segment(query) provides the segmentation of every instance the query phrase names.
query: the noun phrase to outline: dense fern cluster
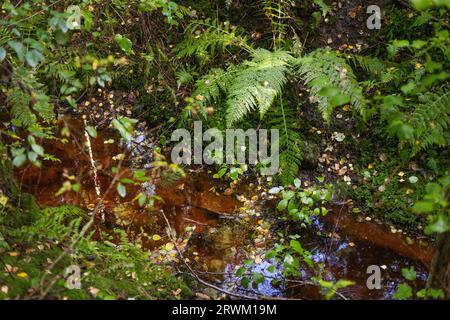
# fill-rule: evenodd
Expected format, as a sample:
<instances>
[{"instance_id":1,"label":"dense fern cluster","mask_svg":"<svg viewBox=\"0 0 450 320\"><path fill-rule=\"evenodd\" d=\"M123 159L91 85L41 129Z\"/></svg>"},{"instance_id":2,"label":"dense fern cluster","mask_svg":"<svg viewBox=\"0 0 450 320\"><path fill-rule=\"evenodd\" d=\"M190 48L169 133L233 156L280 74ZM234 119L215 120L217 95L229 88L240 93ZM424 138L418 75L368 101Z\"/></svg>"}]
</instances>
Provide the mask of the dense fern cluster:
<instances>
[{"instance_id":1,"label":"dense fern cluster","mask_svg":"<svg viewBox=\"0 0 450 320\"><path fill-rule=\"evenodd\" d=\"M314 102L316 102L319 110L325 120L329 123L334 106L323 92L324 88L337 87L346 95L350 98L350 103L359 114L365 119L367 114L367 102L362 92L362 88L357 81L354 73L344 58L334 52L327 50L319 49L311 53L300 58L296 59L295 63L298 68L298 74L306 84L310 90L310 94Z\"/></svg>"},{"instance_id":2,"label":"dense fern cluster","mask_svg":"<svg viewBox=\"0 0 450 320\"><path fill-rule=\"evenodd\" d=\"M50 99L45 93L44 86L36 80L34 76L25 69L17 68L14 73L12 82L13 84L12 88L7 91L7 96L6 101L10 109L13 124L19 127L27 128L36 123L38 119L48 122L54 118L53 106L50 101Z\"/></svg>"},{"instance_id":3,"label":"dense fern cluster","mask_svg":"<svg viewBox=\"0 0 450 320\"><path fill-rule=\"evenodd\" d=\"M367 80L362 81L361 84L369 89L373 87L376 87L388 84L399 78L401 74L401 71L387 62L380 59L376 57L371 56L354 55L352 58L354 65L361 68L367 78Z\"/></svg>"},{"instance_id":4,"label":"dense fern cluster","mask_svg":"<svg viewBox=\"0 0 450 320\"><path fill-rule=\"evenodd\" d=\"M362 87L358 82L355 75L346 60L336 53L328 50L317 50L297 58L293 53L282 50L274 50L258 49L251 52L252 59L246 60L238 65L231 65L226 69L212 68L208 73L197 80L191 99L193 104L201 115L206 116L205 108L210 105L224 106L226 113L226 124L230 127L243 120L253 111L257 111L261 120L275 103L277 97L281 96L289 79L297 79L305 83L310 90L311 99L318 104L319 112L328 123L335 104L331 104L328 97L322 95L322 91L329 87L336 87L343 95L347 95L352 106L364 119L366 115L367 103L362 91ZM281 164L282 170L281 177L282 181L292 181L300 166L302 159L302 141L300 133L296 130L298 117L294 108L288 108L284 110L277 104L277 108L270 113L269 127L280 129L281 143Z\"/></svg>"},{"instance_id":5,"label":"dense fern cluster","mask_svg":"<svg viewBox=\"0 0 450 320\"><path fill-rule=\"evenodd\" d=\"M420 102L410 116L409 123L414 129L413 154L429 148L433 146L444 147L450 146L450 98L449 93L439 90L440 91L427 93L420 97Z\"/></svg>"},{"instance_id":6,"label":"dense fern cluster","mask_svg":"<svg viewBox=\"0 0 450 320\"><path fill-rule=\"evenodd\" d=\"M281 46L283 39L288 33L290 16L286 7L291 5L290 1L264 0L260 0L261 10L271 24L273 39L274 48L278 48Z\"/></svg>"},{"instance_id":7,"label":"dense fern cluster","mask_svg":"<svg viewBox=\"0 0 450 320\"><path fill-rule=\"evenodd\" d=\"M173 50L178 58L189 57L196 57L200 62L202 64L206 63L210 58L215 56L219 52L223 52L229 47L241 47L249 50L250 48L247 42L247 38L240 29L232 27L229 22L220 23L216 20L208 20L202 21L194 21L186 28L185 32L186 38L175 46Z\"/></svg>"},{"instance_id":8,"label":"dense fern cluster","mask_svg":"<svg viewBox=\"0 0 450 320\"><path fill-rule=\"evenodd\" d=\"M277 51L271 52L264 49L258 49L253 54L253 59L250 61L245 61L237 72L232 84L228 90L227 109L227 122L230 126L244 118L251 110L258 109L262 118L272 104L276 96L281 92L286 81L287 75L289 71L289 63L292 58L286 51Z\"/></svg>"}]
</instances>

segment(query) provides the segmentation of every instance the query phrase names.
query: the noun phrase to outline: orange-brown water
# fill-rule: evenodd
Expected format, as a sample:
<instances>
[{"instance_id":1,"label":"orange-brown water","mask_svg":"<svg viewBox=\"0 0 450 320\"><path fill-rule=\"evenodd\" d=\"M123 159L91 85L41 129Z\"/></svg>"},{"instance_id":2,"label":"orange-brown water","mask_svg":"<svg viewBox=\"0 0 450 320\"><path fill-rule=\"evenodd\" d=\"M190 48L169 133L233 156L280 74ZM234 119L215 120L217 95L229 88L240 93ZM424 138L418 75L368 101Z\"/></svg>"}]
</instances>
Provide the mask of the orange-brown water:
<instances>
[{"instance_id":1,"label":"orange-brown water","mask_svg":"<svg viewBox=\"0 0 450 320\"><path fill-rule=\"evenodd\" d=\"M156 171L149 168L148 176L153 178L143 190L142 186L128 186L126 198L121 198L110 185L113 177L111 167L121 165L119 171L124 178L128 176L135 165L127 157L122 162L111 159L117 154L130 152L129 147L120 145L113 131L100 131L96 139L91 139L92 150L98 173L98 182L105 205L105 221L96 220L97 227L102 230L120 227L145 248L151 250L165 243L151 238L154 234L164 236L165 223L159 212L164 212L178 235L182 235L187 227L195 226L195 232L191 237L185 254L190 257L194 268L200 272L210 272L204 277L226 283L236 280L231 274L252 249L254 230L260 218L243 220L237 217L236 212L242 204L235 195L245 195L248 199L258 194L245 183L225 192L228 187L223 181L215 179L205 170L189 172L186 178L169 185L162 184ZM324 264L329 279L351 279L357 284L342 291L348 297L358 299L390 299L396 285L402 281L401 268L414 266L419 276L418 284L424 283L433 251L431 244L419 245L416 240L409 244L402 235L392 234L387 227L371 222L358 222L345 206L334 206L326 218L314 221L310 229L301 232L301 241L304 247L312 252L314 261ZM34 195L41 206L69 204L92 209L98 201L90 158L85 146L84 124L80 119L64 118L60 124L69 128L71 135L66 143L56 140L45 145L46 152L56 156L60 161L56 162L44 161L42 168L28 167L15 173L23 190ZM321 298L316 286L295 285L285 288L274 287L267 280L258 291L263 294L308 299ZM382 266L382 290L369 290L366 285L367 274L366 270L369 265ZM153 210L144 209L131 201L138 192L152 193L163 198L165 202L157 202ZM72 176L82 185L79 192L67 192L55 197L62 184ZM275 222L273 203L260 200L257 204L262 216ZM252 270L265 273L269 261L263 261ZM112 137L115 143L104 143Z\"/></svg>"}]
</instances>

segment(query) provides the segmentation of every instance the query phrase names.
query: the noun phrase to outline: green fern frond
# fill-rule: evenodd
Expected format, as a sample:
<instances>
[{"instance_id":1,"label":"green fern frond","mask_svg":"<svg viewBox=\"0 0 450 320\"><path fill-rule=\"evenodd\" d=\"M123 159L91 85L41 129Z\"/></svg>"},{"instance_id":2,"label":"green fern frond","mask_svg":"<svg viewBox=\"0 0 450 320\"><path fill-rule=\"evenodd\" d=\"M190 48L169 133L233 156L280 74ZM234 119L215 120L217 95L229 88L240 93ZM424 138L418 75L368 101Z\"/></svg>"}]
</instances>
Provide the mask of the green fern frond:
<instances>
[{"instance_id":1,"label":"green fern frond","mask_svg":"<svg viewBox=\"0 0 450 320\"><path fill-rule=\"evenodd\" d=\"M75 62L71 59L67 59L65 63L62 63L58 61L52 62L48 64L46 71L47 78L51 79L55 79L62 83L69 83L71 78L75 73L77 68L76 67Z\"/></svg>"},{"instance_id":2,"label":"green fern frond","mask_svg":"<svg viewBox=\"0 0 450 320\"><path fill-rule=\"evenodd\" d=\"M195 109L201 118L206 119L207 117L207 113L206 108L212 105L217 105L221 99L223 97L227 94L230 84L235 74L236 66L232 65L227 69L213 68L205 75L196 81L194 90L188 100L190 102L181 115L179 123L179 127L186 127L191 110Z\"/></svg>"},{"instance_id":3,"label":"green fern frond","mask_svg":"<svg viewBox=\"0 0 450 320\"><path fill-rule=\"evenodd\" d=\"M298 68L297 73L307 85L310 90L310 94L314 102L316 102L319 110L325 120L329 123L332 112L334 108L326 96L319 94L323 89L329 87L338 87L342 92L350 98L350 102L354 109L365 119L367 115L366 100L362 93L362 89L357 80L355 75L345 59L335 52L323 49L319 49L295 60L295 64Z\"/></svg>"},{"instance_id":4,"label":"green fern frond","mask_svg":"<svg viewBox=\"0 0 450 320\"><path fill-rule=\"evenodd\" d=\"M207 20L201 21L193 21L186 29L187 37L181 42L175 46L173 50L177 57L181 58L194 56L203 60L207 60L209 56L215 56L218 51L224 52L227 47L241 47L250 52L251 49L247 42L247 38L240 29L232 27L229 22L221 24L215 20Z\"/></svg>"},{"instance_id":5,"label":"green fern frond","mask_svg":"<svg viewBox=\"0 0 450 320\"><path fill-rule=\"evenodd\" d=\"M8 28L0 26L0 46L3 45L5 45L11 38L11 34Z\"/></svg>"},{"instance_id":6,"label":"green fern frond","mask_svg":"<svg viewBox=\"0 0 450 320\"><path fill-rule=\"evenodd\" d=\"M361 68L371 81L365 81L370 83L369 87L390 83L396 79L400 78L400 70L394 66L390 65L378 58L369 56L353 55L352 60L354 65Z\"/></svg>"},{"instance_id":7,"label":"green fern frond","mask_svg":"<svg viewBox=\"0 0 450 320\"><path fill-rule=\"evenodd\" d=\"M410 115L409 122L414 130L415 139L413 149L413 154L429 148L433 146L445 147L450 145L450 98L449 93L442 90L437 91L439 92L427 93L420 97L420 104L415 108L414 112Z\"/></svg>"},{"instance_id":8,"label":"green fern frond","mask_svg":"<svg viewBox=\"0 0 450 320\"><path fill-rule=\"evenodd\" d=\"M273 52L262 49L258 49L253 54L253 59L242 64L235 77L228 91L228 98L226 103L227 109L227 125L230 126L244 118L252 110L258 108L262 118L272 104L275 98L281 91L286 81L286 77L289 71L289 63L293 58L288 52L279 50Z\"/></svg>"},{"instance_id":9,"label":"green fern frond","mask_svg":"<svg viewBox=\"0 0 450 320\"><path fill-rule=\"evenodd\" d=\"M193 74L194 76L194 70L193 72L192 68L183 68L185 67L178 69L175 73L177 81L177 85L179 89L181 86L181 85L189 83L193 81L194 79Z\"/></svg>"},{"instance_id":10,"label":"green fern frond","mask_svg":"<svg viewBox=\"0 0 450 320\"><path fill-rule=\"evenodd\" d=\"M12 124L18 127L28 128L36 122L36 116L32 112L29 107L30 103L30 98L29 94L21 90L12 89L7 92L7 98L6 100L7 104L10 108L12 119Z\"/></svg>"},{"instance_id":11,"label":"green fern frond","mask_svg":"<svg viewBox=\"0 0 450 320\"><path fill-rule=\"evenodd\" d=\"M213 103L218 101L222 95L227 92L234 73L234 66L230 66L227 70L216 68L211 69L209 73L196 81L196 88L193 93L193 97L202 97L200 103L204 105L207 103Z\"/></svg>"},{"instance_id":12,"label":"green fern frond","mask_svg":"<svg viewBox=\"0 0 450 320\"><path fill-rule=\"evenodd\" d=\"M289 106L280 104L280 105L268 112L266 119L267 119L267 126L273 129L278 129L280 138L279 142L280 158L280 172L278 178L282 184L290 184L296 178L302 161L304 156L303 153L304 140L298 130L300 126L298 119L300 119L294 108Z\"/></svg>"},{"instance_id":13,"label":"green fern frond","mask_svg":"<svg viewBox=\"0 0 450 320\"><path fill-rule=\"evenodd\" d=\"M41 119L47 122L49 122L54 119L54 108L50 101L50 97L47 95L41 92L33 93L34 97L34 102L32 106L33 110L38 114Z\"/></svg>"},{"instance_id":14,"label":"green fern frond","mask_svg":"<svg viewBox=\"0 0 450 320\"><path fill-rule=\"evenodd\" d=\"M352 56L354 64L360 66L363 71L367 74L374 77L379 78L387 71L387 67L385 63L381 60L375 57L367 56L356 55Z\"/></svg>"},{"instance_id":15,"label":"green fern frond","mask_svg":"<svg viewBox=\"0 0 450 320\"><path fill-rule=\"evenodd\" d=\"M288 21L290 18L287 10L283 7L287 4L285 2L278 0L260 0L262 11L271 24L274 44L274 48L278 48L280 45L284 35L286 35L289 28Z\"/></svg>"},{"instance_id":16,"label":"green fern frond","mask_svg":"<svg viewBox=\"0 0 450 320\"><path fill-rule=\"evenodd\" d=\"M50 103L50 99L44 92L45 87L37 81L33 74L28 71L24 68L16 68L13 73L12 89L8 89L6 100L7 104L10 109L12 118L12 123L16 126L24 128L28 128L37 122L37 117L47 122L54 118L54 106Z\"/></svg>"}]
</instances>

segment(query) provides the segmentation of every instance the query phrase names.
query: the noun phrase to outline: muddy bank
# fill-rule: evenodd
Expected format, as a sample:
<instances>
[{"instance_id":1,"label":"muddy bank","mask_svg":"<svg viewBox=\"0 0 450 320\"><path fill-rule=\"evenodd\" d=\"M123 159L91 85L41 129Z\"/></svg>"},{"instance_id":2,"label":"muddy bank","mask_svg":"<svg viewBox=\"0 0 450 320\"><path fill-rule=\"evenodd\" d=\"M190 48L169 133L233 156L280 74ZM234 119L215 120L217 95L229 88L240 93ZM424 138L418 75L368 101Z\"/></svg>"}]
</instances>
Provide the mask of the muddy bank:
<instances>
[{"instance_id":1,"label":"muddy bank","mask_svg":"<svg viewBox=\"0 0 450 320\"><path fill-rule=\"evenodd\" d=\"M333 223L343 233L356 238L362 241L366 241L370 244L388 249L404 257L415 260L420 261L424 266L428 266L431 262L434 251L432 244L425 240L418 240L396 233L392 233L390 229L383 225L375 222L366 222L358 221L349 208L345 207L333 207L333 213L325 218Z\"/></svg>"}]
</instances>

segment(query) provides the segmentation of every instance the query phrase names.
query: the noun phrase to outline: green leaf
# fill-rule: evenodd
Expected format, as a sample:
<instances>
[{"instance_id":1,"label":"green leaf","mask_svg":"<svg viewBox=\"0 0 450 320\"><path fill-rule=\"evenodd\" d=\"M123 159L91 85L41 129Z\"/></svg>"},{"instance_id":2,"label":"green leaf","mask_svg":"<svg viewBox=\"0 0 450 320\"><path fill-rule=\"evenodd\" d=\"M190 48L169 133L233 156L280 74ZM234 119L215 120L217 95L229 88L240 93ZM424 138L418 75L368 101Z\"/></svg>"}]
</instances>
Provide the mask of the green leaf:
<instances>
[{"instance_id":1,"label":"green leaf","mask_svg":"<svg viewBox=\"0 0 450 320\"><path fill-rule=\"evenodd\" d=\"M37 144L32 144L31 146L32 150L38 154L38 155L43 156L44 156L44 151L43 147Z\"/></svg>"},{"instance_id":2,"label":"green leaf","mask_svg":"<svg viewBox=\"0 0 450 320\"><path fill-rule=\"evenodd\" d=\"M240 277L244 274L245 270L243 267L240 267L236 272L236 276L239 277Z\"/></svg>"},{"instance_id":3,"label":"green leaf","mask_svg":"<svg viewBox=\"0 0 450 320\"><path fill-rule=\"evenodd\" d=\"M30 67L35 68L39 63L44 61L45 59L41 52L38 51L34 49L28 51L25 57L26 60Z\"/></svg>"},{"instance_id":4,"label":"green leaf","mask_svg":"<svg viewBox=\"0 0 450 320\"><path fill-rule=\"evenodd\" d=\"M417 84L415 82L411 81L406 84L400 87L401 91L405 94L408 94L414 90L416 88Z\"/></svg>"},{"instance_id":5,"label":"green leaf","mask_svg":"<svg viewBox=\"0 0 450 320\"><path fill-rule=\"evenodd\" d=\"M13 161L13 165L17 167L19 167L23 165L25 163L26 159L26 155L24 153L19 155L15 157L14 157Z\"/></svg>"},{"instance_id":6,"label":"green leaf","mask_svg":"<svg viewBox=\"0 0 450 320\"><path fill-rule=\"evenodd\" d=\"M28 158L31 162L35 162L38 158L38 154L36 152L30 151L27 154Z\"/></svg>"},{"instance_id":7,"label":"green leaf","mask_svg":"<svg viewBox=\"0 0 450 320\"><path fill-rule=\"evenodd\" d=\"M121 117L112 121L112 125L118 130L123 139L127 140L128 141L132 139L133 130L133 126L137 121L136 119L132 119L125 117Z\"/></svg>"},{"instance_id":8,"label":"green leaf","mask_svg":"<svg viewBox=\"0 0 450 320\"><path fill-rule=\"evenodd\" d=\"M411 45L412 47L416 49L420 49L426 45L427 43L426 41L420 40L414 40Z\"/></svg>"},{"instance_id":9,"label":"green leaf","mask_svg":"<svg viewBox=\"0 0 450 320\"><path fill-rule=\"evenodd\" d=\"M401 48L409 46L409 41L407 40L394 40L392 44L393 46L397 48Z\"/></svg>"},{"instance_id":10,"label":"green leaf","mask_svg":"<svg viewBox=\"0 0 450 320\"><path fill-rule=\"evenodd\" d=\"M420 290L416 293L416 296L419 298L426 298L427 294L427 290L426 289L422 289Z\"/></svg>"},{"instance_id":11,"label":"green leaf","mask_svg":"<svg viewBox=\"0 0 450 320\"><path fill-rule=\"evenodd\" d=\"M82 186L78 183L76 183L72 185L72 190L75 192L79 192L79 191L81 187Z\"/></svg>"},{"instance_id":12,"label":"green leaf","mask_svg":"<svg viewBox=\"0 0 450 320\"><path fill-rule=\"evenodd\" d=\"M264 283L265 279L265 277L262 273L258 273L256 272L254 273L253 274L253 282L255 285L259 285L260 283Z\"/></svg>"},{"instance_id":13,"label":"green leaf","mask_svg":"<svg viewBox=\"0 0 450 320\"><path fill-rule=\"evenodd\" d=\"M302 254L303 254L304 251L299 241L295 240L291 240L290 243L291 248L295 250L297 253Z\"/></svg>"},{"instance_id":14,"label":"green leaf","mask_svg":"<svg viewBox=\"0 0 450 320\"><path fill-rule=\"evenodd\" d=\"M339 289L347 287L355 284L355 282L350 280L342 279L340 280L338 280L334 287L336 288L334 289Z\"/></svg>"},{"instance_id":15,"label":"green leaf","mask_svg":"<svg viewBox=\"0 0 450 320\"><path fill-rule=\"evenodd\" d=\"M0 62L2 62L6 57L6 50L2 47L4 46L0 46Z\"/></svg>"},{"instance_id":16,"label":"green leaf","mask_svg":"<svg viewBox=\"0 0 450 320\"><path fill-rule=\"evenodd\" d=\"M217 178L215 179L223 177L223 175L227 172L227 168L225 167L223 168L221 168L217 173L213 175L213 178Z\"/></svg>"},{"instance_id":17,"label":"green leaf","mask_svg":"<svg viewBox=\"0 0 450 320\"><path fill-rule=\"evenodd\" d=\"M420 213L428 213L433 211L434 207L434 203L430 201L417 201L413 207L413 209L414 211Z\"/></svg>"},{"instance_id":18,"label":"green leaf","mask_svg":"<svg viewBox=\"0 0 450 320\"><path fill-rule=\"evenodd\" d=\"M10 48L14 50L17 56L20 61L24 61L25 55L24 49L25 51L25 49L22 43L21 42L13 41L9 41L8 44L10 47Z\"/></svg>"},{"instance_id":19,"label":"green leaf","mask_svg":"<svg viewBox=\"0 0 450 320\"><path fill-rule=\"evenodd\" d=\"M250 281L251 280L247 277L243 277L241 281L241 286L244 288L248 288Z\"/></svg>"},{"instance_id":20,"label":"green leaf","mask_svg":"<svg viewBox=\"0 0 450 320\"><path fill-rule=\"evenodd\" d=\"M266 259L271 259L275 258L277 253L273 250L268 250L270 251L267 251L265 255Z\"/></svg>"},{"instance_id":21,"label":"green leaf","mask_svg":"<svg viewBox=\"0 0 450 320\"><path fill-rule=\"evenodd\" d=\"M438 214L437 216L433 217L433 222L428 225L425 229L426 234L437 233L442 233L446 232L450 230L450 219L447 214L447 216L443 214Z\"/></svg>"},{"instance_id":22,"label":"green leaf","mask_svg":"<svg viewBox=\"0 0 450 320\"><path fill-rule=\"evenodd\" d=\"M132 48L132 44L131 40L119 34L118 34L115 36L115 40L118 44L121 49L126 53L130 53Z\"/></svg>"},{"instance_id":23,"label":"green leaf","mask_svg":"<svg viewBox=\"0 0 450 320\"><path fill-rule=\"evenodd\" d=\"M89 135L93 138L97 138L97 129L96 131L95 127L90 126L86 126L86 128L85 128Z\"/></svg>"},{"instance_id":24,"label":"green leaf","mask_svg":"<svg viewBox=\"0 0 450 320\"><path fill-rule=\"evenodd\" d=\"M343 105L350 102L351 100L349 96L344 94L341 94L337 95L330 97L330 104L334 107Z\"/></svg>"},{"instance_id":25,"label":"green leaf","mask_svg":"<svg viewBox=\"0 0 450 320\"><path fill-rule=\"evenodd\" d=\"M288 200L286 199L281 200L278 204L277 207L277 209L280 211L282 211L286 209L287 208Z\"/></svg>"},{"instance_id":26,"label":"green leaf","mask_svg":"<svg viewBox=\"0 0 450 320\"><path fill-rule=\"evenodd\" d=\"M250 266L249 267L254 265L254 261L250 259L248 259L244 261L244 263L246 266Z\"/></svg>"},{"instance_id":27,"label":"green leaf","mask_svg":"<svg viewBox=\"0 0 450 320\"><path fill-rule=\"evenodd\" d=\"M127 192L126 193L126 188L122 183L118 183L117 186L117 190L120 196L123 198L125 197Z\"/></svg>"},{"instance_id":28,"label":"green leaf","mask_svg":"<svg viewBox=\"0 0 450 320\"><path fill-rule=\"evenodd\" d=\"M442 289L435 289L431 288L427 290L427 296L428 296L434 299L444 299L445 297L445 295Z\"/></svg>"},{"instance_id":29,"label":"green leaf","mask_svg":"<svg viewBox=\"0 0 450 320\"><path fill-rule=\"evenodd\" d=\"M323 87L319 92L319 95L329 97L335 96L341 93L341 91L338 87L332 86L325 86L327 87Z\"/></svg>"},{"instance_id":30,"label":"green leaf","mask_svg":"<svg viewBox=\"0 0 450 320\"><path fill-rule=\"evenodd\" d=\"M134 181L128 178L124 178L120 179L120 182L124 184L133 184L134 182Z\"/></svg>"},{"instance_id":31,"label":"green leaf","mask_svg":"<svg viewBox=\"0 0 450 320\"><path fill-rule=\"evenodd\" d=\"M403 283L398 286L396 291L393 296L396 299L408 299L412 297L412 288L407 284Z\"/></svg>"},{"instance_id":32,"label":"green leaf","mask_svg":"<svg viewBox=\"0 0 450 320\"><path fill-rule=\"evenodd\" d=\"M424 10L429 9L435 7L441 6L445 6L450 9L450 1L448 0L411 0L412 3L416 9L420 10Z\"/></svg>"},{"instance_id":33,"label":"green leaf","mask_svg":"<svg viewBox=\"0 0 450 320\"><path fill-rule=\"evenodd\" d=\"M287 190L289 191L282 191L282 198L286 200L289 200L295 196L295 192L293 191Z\"/></svg>"},{"instance_id":34,"label":"green leaf","mask_svg":"<svg viewBox=\"0 0 450 320\"><path fill-rule=\"evenodd\" d=\"M402 123L399 127L397 133L399 139L404 140L412 140L414 137L414 129L411 125L404 123Z\"/></svg>"},{"instance_id":35,"label":"green leaf","mask_svg":"<svg viewBox=\"0 0 450 320\"><path fill-rule=\"evenodd\" d=\"M235 181L236 179L237 181L240 172L238 168L231 168L229 174L230 178Z\"/></svg>"},{"instance_id":36,"label":"green leaf","mask_svg":"<svg viewBox=\"0 0 450 320\"><path fill-rule=\"evenodd\" d=\"M140 207L143 207L145 203L147 198L145 194L141 194L138 199L138 203Z\"/></svg>"},{"instance_id":37,"label":"green leaf","mask_svg":"<svg viewBox=\"0 0 450 320\"><path fill-rule=\"evenodd\" d=\"M402 274L405 279L408 280L412 281L416 279L417 275L416 270L415 272L414 267L409 267L411 268L403 268L402 270Z\"/></svg>"}]
</instances>

